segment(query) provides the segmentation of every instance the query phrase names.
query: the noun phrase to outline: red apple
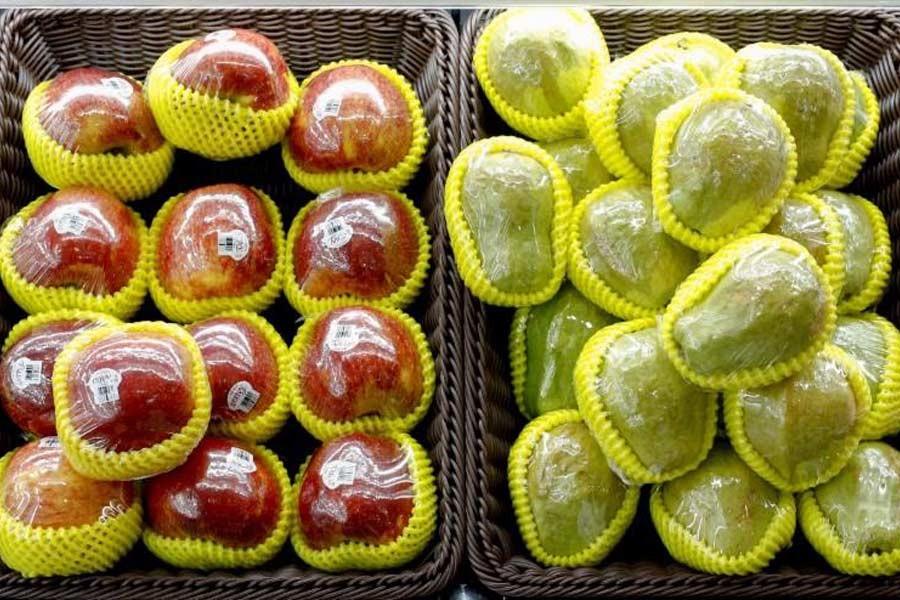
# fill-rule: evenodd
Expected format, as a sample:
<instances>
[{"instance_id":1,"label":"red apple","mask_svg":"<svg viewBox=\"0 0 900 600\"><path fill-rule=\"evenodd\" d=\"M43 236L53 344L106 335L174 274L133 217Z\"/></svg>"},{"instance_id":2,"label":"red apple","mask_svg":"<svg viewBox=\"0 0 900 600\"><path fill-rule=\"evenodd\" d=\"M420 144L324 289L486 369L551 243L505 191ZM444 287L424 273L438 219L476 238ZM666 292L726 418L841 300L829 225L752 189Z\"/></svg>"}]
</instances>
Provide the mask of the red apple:
<instances>
[{"instance_id":1,"label":"red apple","mask_svg":"<svg viewBox=\"0 0 900 600\"><path fill-rule=\"evenodd\" d=\"M38 436L52 436L56 434L54 405L52 391L52 376L56 359L64 345L80 333L97 326L95 322L84 320L59 320L35 327L13 344L0 359L0 398L4 409L13 422L25 431Z\"/></svg>"},{"instance_id":2,"label":"red apple","mask_svg":"<svg viewBox=\"0 0 900 600\"><path fill-rule=\"evenodd\" d=\"M408 105L400 90L384 75L372 67L364 65L347 65L330 69L316 76L308 85L292 121L288 134L289 147L296 163L306 172L324 172L353 169L364 171L387 171L400 162L408 152L412 142L412 119Z\"/></svg>"},{"instance_id":3,"label":"red apple","mask_svg":"<svg viewBox=\"0 0 900 600\"><path fill-rule=\"evenodd\" d=\"M197 299L244 296L259 290L272 275L277 261L275 236L281 233L275 231L262 200L252 188L236 184L219 184L196 189L184 195L177 203L163 226L157 250L158 269L162 285L170 295L184 299Z\"/></svg>"},{"instance_id":4,"label":"red apple","mask_svg":"<svg viewBox=\"0 0 900 600\"><path fill-rule=\"evenodd\" d=\"M139 229L132 212L119 200L101 189L88 187L71 187L53 193L41 204L24 225L13 246L12 257L17 271L29 282L44 287L73 287L95 295L114 294L129 282L136 268L140 252Z\"/></svg>"},{"instance_id":5,"label":"red apple","mask_svg":"<svg viewBox=\"0 0 900 600\"><path fill-rule=\"evenodd\" d=\"M38 114L40 125L51 138L68 150L82 154L110 153L128 155L147 153L159 148L164 141L143 94L141 84L119 73L95 67L83 67L64 72L53 79L44 93L44 102Z\"/></svg>"},{"instance_id":6,"label":"red apple","mask_svg":"<svg viewBox=\"0 0 900 600\"><path fill-rule=\"evenodd\" d=\"M366 415L378 415L390 418L400 417L411 413L420 402L423 391L423 371L415 340L404 324L392 316L374 308L360 306L334 309L315 323L309 347L299 368L302 392L305 403L319 418L336 422L347 421Z\"/></svg>"},{"instance_id":7,"label":"red apple","mask_svg":"<svg viewBox=\"0 0 900 600\"><path fill-rule=\"evenodd\" d=\"M276 528L281 508L281 490L276 476L263 459L255 454L251 445L226 438L205 437L181 467L152 478L145 484L144 495L148 526L156 533L169 538L211 540L229 547L253 547L265 541Z\"/></svg>"},{"instance_id":8,"label":"red apple","mask_svg":"<svg viewBox=\"0 0 900 600\"><path fill-rule=\"evenodd\" d=\"M419 245L415 224L408 208L393 194L381 192L360 192L346 194L317 203L307 216L293 248L294 274L300 287L307 295L319 298L348 294L363 298L381 298L389 296L402 286L410 277L418 259Z\"/></svg>"},{"instance_id":9,"label":"red apple","mask_svg":"<svg viewBox=\"0 0 900 600\"><path fill-rule=\"evenodd\" d=\"M193 324L187 328L196 341L202 353L212 392L212 416L213 420L244 421L263 413L272 403L278 391L279 375L277 359L262 333L247 322L240 319L225 317L216 317Z\"/></svg>"},{"instance_id":10,"label":"red apple","mask_svg":"<svg viewBox=\"0 0 900 600\"><path fill-rule=\"evenodd\" d=\"M317 550L329 548L346 541L354 541L372 544L388 543L398 538L409 522L413 507L414 492L407 451L392 439L360 433L354 433L327 442L314 452L301 483L298 504L300 529L307 544Z\"/></svg>"},{"instance_id":11,"label":"red apple","mask_svg":"<svg viewBox=\"0 0 900 600\"><path fill-rule=\"evenodd\" d=\"M57 438L49 437L34 441L18 449L8 463L2 482L2 491L5 510L16 520L32 527L60 528L81 526L112 518L125 512L133 503L135 496L135 488L133 482L98 481L87 478L75 471L65 457Z\"/></svg>"},{"instance_id":12,"label":"red apple","mask_svg":"<svg viewBox=\"0 0 900 600\"><path fill-rule=\"evenodd\" d=\"M269 38L256 32L244 29L224 29L210 33L188 45L171 67L171 74L179 83L193 90L248 106L256 110L267 110L279 107L289 100L290 94L287 65L279 51Z\"/></svg>"},{"instance_id":13,"label":"red apple","mask_svg":"<svg viewBox=\"0 0 900 600\"><path fill-rule=\"evenodd\" d=\"M77 433L93 446L115 452L138 450L163 442L184 427L192 415L195 405L193 390L191 356L180 341L167 334L137 331L120 331L103 338L86 347L73 359L68 379L70 421Z\"/></svg>"}]
</instances>

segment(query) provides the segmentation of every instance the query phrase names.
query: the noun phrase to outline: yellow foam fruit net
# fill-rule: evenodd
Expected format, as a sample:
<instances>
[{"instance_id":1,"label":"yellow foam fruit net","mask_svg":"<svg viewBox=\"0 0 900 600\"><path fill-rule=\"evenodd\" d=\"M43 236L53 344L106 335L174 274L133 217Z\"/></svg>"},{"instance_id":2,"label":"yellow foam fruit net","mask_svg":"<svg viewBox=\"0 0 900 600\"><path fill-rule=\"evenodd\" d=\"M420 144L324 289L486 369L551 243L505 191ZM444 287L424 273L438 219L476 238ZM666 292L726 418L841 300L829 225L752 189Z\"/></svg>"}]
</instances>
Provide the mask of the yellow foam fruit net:
<instances>
[{"instance_id":1,"label":"yellow foam fruit net","mask_svg":"<svg viewBox=\"0 0 900 600\"><path fill-rule=\"evenodd\" d=\"M258 289L252 293L242 296L223 296L198 299L185 299L176 297L164 287L159 274L158 251L163 231L171 213L185 194L179 194L167 200L159 210L151 225L149 236L150 255L149 282L150 295L158 309L170 320L181 323L187 323L207 318L228 310L244 310L254 312L261 312L270 306L280 295L284 273L285 257L285 244L281 214L276 204L267 194L256 188L251 188L261 200L271 224L276 254L276 264L268 280Z\"/></svg>"},{"instance_id":2,"label":"yellow foam fruit net","mask_svg":"<svg viewBox=\"0 0 900 600\"><path fill-rule=\"evenodd\" d=\"M309 203L299 212L292 223L287 236L286 249L286 263L284 273L284 293L289 302L297 311L306 316L312 316L339 307L357 305L404 308L414 300L424 284L428 270L431 247L428 229L420 211L405 194L396 191L388 192L397 198L405 207L412 219L415 227L418 245L418 258L411 274L395 291L388 296L379 298L364 298L348 294L325 297L313 297L304 292L297 280L295 273L294 248L304 228L307 215L317 204L316 200Z\"/></svg>"},{"instance_id":3,"label":"yellow foam fruit net","mask_svg":"<svg viewBox=\"0 0 900 600\"><path fill-rule=\"evenodd\" d=\"M412 138L410 146L404 158L390 169L381 171L365 171L357 169L346 169L327 172L306 172L296 162L291 151L288 136L282 140L282 158L289 176L302 187L314 193L320 193L337 188L341 188L347 191L376 190L398 190L404 188L415 175L421 163L428 145L428 133L423 107L411 84L393 68L373 61L354 59L329 63L316 70L302 82L299 92L299 102L302 107L303 96L314 79L323 73L336 68L353 65L362 65L372 68L388 79L400 92L405 101L412 120Z\"/></svg>"},{"instance_id":4,"label":"yellow foam fruit net","mask_svg":"<svg viewBox=\"0 0 900 600\"><path fill-rule=\"evenodd\" d=\"M291 366L288 348L282 337L271 324L262 317L254 313L234 310L236 311L226 311L214 316L218 318L228 318L243 321L259 332L265 339L274 356L278 366L278 385L276 395L270 406L264 411L245 420L234 420L212 421L209 427L210 433L231 437L250 442L260 443L268 440L280 431L290 414L292 399L292 387L289 381Z\"/></svg>"},{"instance_id":5,"label":"yellow foam fruit net","mask_svg":"<svg viewBox=\"0 0 900 600\"><path fill-rule=\"evenodd\" d=\"M592 39L585 41L596 48L592 55L592 63L590 79L585 84L585 93L582 99L564 113L548 117L528 114L516 108L500 93L491 79L488 63L489 48L496 33L509 18L515 18L517 12L530 9L517 9L507 10L492 20L482 31L475 48L473 60L475 74L489 102L503 120L516 131L536 140L550 141L577 136L584 133L585 100L592 85L601 79L603 70L610 62L609 52L603 34L590 14L582 8L560 8L571 21L589 26Z\"/></svg>"},{"instance_id":6,"label":"yellow foam fruit net","mask_svg":"<svg viewBox=\"0 0 900 600\"><path fill-rule=\"evenodd\" d=\"M174 148L167 140L156 150L142 154L124 155L110 153L86 154L70 151L49 136L40 123L39 114L44 104L44 95L51 81L44 81L34 88L27 98L23 110L23 137L29 158L38 176L57 189L78 185L98 186L125 201L137 200L150 196L161 186L171 172L174 161Z\"/></svg>"},{"instance_id":7,"label":"yellow foam fruit net","mask_svg":"<svg viewBox=\"0 0 900 600\"><path fill-rule=\"evenodd\" d=\"M122 513L95 523L71 527L54 528L48 527L32 527L12 517L7 511L4 503L0 501L0 559L11 569L26 577L66 576L101 572L109 569L134 546L141 534L143 513L139 493L135 493L134 503ZM6 454L0 461L0 482L4 477L8 464L16 450Z\"/></svg>"},{"instance_id":8,"label":"yellow foam fruit net","mask_svg":"<svg viewBox=\"0 0 900 600\"><path fill-rule=\"evenodd\" d=\"M849 194L847 195L859 202L867 216L873 232L874 242L874 247L868 275L865 283L860 291L853 295L842 299L837 306L839 314L851 314L863 311L879 302L884 294L891 273L892 252L890 235L884 214L876 205L860 196Z\"/></svg>"},{"instance_id":9,"label":"yellow foam fruit net","mask_svg":"<svg viewBox=\"0 0 900 600\"><path fill-rule=\"evenodd\" d=\"M511 136L499 136L478 141L465 148L453 162L446 182L444 212L451 244L461 277L471 292L480 299L492 305L517 307L540 304L552 298L558 290L565 275L570 234L572 205L571 190L563 172L548 153L533 143ZM554 269L553 276L542 289L527 293L514 293L501 290L490 281L483 267L479 248L463 211L463 183L469 163L487 154L503 152L520 154L536 161L546 168L551 179L554 201L551 237Z\"/></svg>"},{"instance_id":10,"label":"yellow foam fruit net","mask_svg":"<svg viewBox=\"0 0 900 600\"><path fill-rule=\"evenodd\" d=\"M512 501L519 529L528 550L537 561L545 566L568 567L592 566L601 562L612 550L625 534L636 514L640 495L640 486L628 485L622 504L610 521L606 529L586 548L572 555L556 555L548 552L541 543L527 490L528 468L535 447L544 434L563 424L582 422L577 410L563 409L547 413L531 421L522 431L510 451L508 474Z\"/></svg>"},{"instance_id":11,"label":"yellow foam fruit net","mask_svg":"<svg viewBox=\"0 0 900 600\"><path fill-rule=\"evenodd\" d=\"M639 47L634 52L642 52L658 48L666 48L676 52L676 55L680 62L688 63L701 70L708 81L714 82L719 70L734 57L735 51L729 46L711 35L690 31L684 31L662 36Z\"/></svg>"},{"instance_id":12,"label":"yellow foam fruit net","mask_svg":"<svg viewBox=\"0 0 900 600\"><path fill-rule=\"evenodd\" d=\"M225 160L255 155L276 144L283 138L298 102L298 86L292 74L287 72L290 95L289 100L279 107L266 110L258 110L233 101L190 89L177 81L172 74L172 68L180 56L195 40L187 40L172 47L160 56L148 73L144 89L151 109L161 132L175 146L214 160Z\"/></svg>"},{"instance_id":13,"label":"yellow foam fruit net","mask_svg":"<svg viewBox=\"0 0 900 600\"><path fill-rule=\"evenodd\" d=\"M865 77L861 72L854 71L849 73L856 92L857 103L862 99L861 105L856 106L856 110L865 116L865 124L855 136L851 135L850 144L846 154L826 186L833 189L839 189L845 187L854 180L874 145L880 122L880 108L878 99L867 83Z\"/></svg>"},{"instance_id":14,"label":"yellow foam fruit net","mask_svg":"<svg viewBox=\"0 0 900 600\"><path fill-rule=\"evenodd\" d=\"M140 307L146 295L151 262L151 252L147 228L139 214L130 209L136 227L140 253L133 273L127 284L113 294L100 295L89 293L74 287L49 287L37 285L26 280L16 268L13 258L13 249L26 223L45 200L49 198L49 194L38 198L21 209L6 225L0 235L0 278L13 300L27 312L31 314L60 309L81 309L109 314L123 320L131 317Z\"/></svg>"},{"instance_id":15,"label":"yellow foam fruit net","mask_svg":"<svg viewBox=\"0 0 900 600\"><path fill-rule=\"evenodd\" d=\"M437 493L431 464L427 453L421 445L406 433L389 433L384 436L394 440L408 453L410 474L412 478L414 495L412 513L408 523L400 535L393 541L382 544L372 544L354 541L343 542L335 546L321 550L314 549L306 543L299 524L298 501L305 473L311 457L304 462L297 476L293 491L292 507L293 521L291 535L292 544L298 556L306 563L314 568L330 572L335 572L356 569L369 571L387 569L400 566L412 560L422 552L434 534L436 527L437 505Z\"/></svg>"},{"instance_id":16,"label":"yellow foam fruit net","mask_svg":"<svg viewBox=\"0 0 900 600\"><path fill-rule=\"evenodd\" d=\"M275 475L280 492L280 505L278 521L274 530L263 542L251 547L228 547L216 541L205 539L184 539L167 537L154 532L149 526L143 531L143 543L156 556L167 563L179 568L208 570L234 568L252 568L268 562L279 552L290 534L292 514L294 509L292 489L288 473L276 454L262 446L254 446L252 452L257 460L262 460Z\"/></svg>"},{"instance_id":17,"label":"yellow foam fruit net","mask_svg":"<svg viewBox=\"0 0 900 600\"><path fill-rule=\"evenodd\" d=\"M32 315L16 323L10 331L4 342L0 353L5 353L16 343L35 329L49 324L64 321L87 321L96 323L100 325L115 325L120 324L119 320L112 316L104 313L73 309L58 309Z\"/></svg>"},{"instance_id":18,"label":"yellow foam fruit net","mask_svg":"<svg viewBox=\"0 0 900 600\"><path fill-rule=\"evenodd\" d=\"M155 322L137 322L101 327L81 333L65 346L55 364L52 383L56 415L56 426L66 457L77 471L90 478L101 480L127 480L141 478L168 471L183 463L206 432L211 413L211 393L202 356L198 347L186 330L174 324ZM81 437L71 422L68 377L73 364L80 354L91 345L116 334L129 332L150 333L174 338L185 348L191 359L191 385L194 408L190 418L183 428L163 441L146 448L123 452L115 452L98 447Z\"/></svg>"},{"instance_id":19,"label":"yellow foam fruit net","mask_svg":"<svg viewBox=\"0 0 900 600\"><path fill-rule=\"evenodd\" d=\"M302 394L301 370L313 339L313 335L318 325L330 313L321 313L306 320L300 328L290 347L289 358L290 371L288 377L291 387L292 409L295 416L302 426L317 439L325 441L354 432L362 432L380 434L409 431L424 418L432 402L435 384L435 371L434 360L426 337L420 325L408 315L397 309L386 307L381 307L374 309L389 317L400 322L406 332L413 338L421 364L423 390L421 398L413 411L406 415L390 418L378 415L367 415L346 421L331 421L317 415L308 405Z\"/></svg>"},{"instance_id":20,"label":"yellow foam fruit net","mask_svg":"<svg viewBox=\"0 0 900 600\"><path fill-rule=\"evenodd\" d=\"M858 317L866 320L876 325L881 333L885 348L884 367L878 386L877 394L873 395L871 408L864 433L862 439L879 439L897 434L900 430L900 332L890 321L875 313L861 313Z\"/></svg>"}]
</instances>

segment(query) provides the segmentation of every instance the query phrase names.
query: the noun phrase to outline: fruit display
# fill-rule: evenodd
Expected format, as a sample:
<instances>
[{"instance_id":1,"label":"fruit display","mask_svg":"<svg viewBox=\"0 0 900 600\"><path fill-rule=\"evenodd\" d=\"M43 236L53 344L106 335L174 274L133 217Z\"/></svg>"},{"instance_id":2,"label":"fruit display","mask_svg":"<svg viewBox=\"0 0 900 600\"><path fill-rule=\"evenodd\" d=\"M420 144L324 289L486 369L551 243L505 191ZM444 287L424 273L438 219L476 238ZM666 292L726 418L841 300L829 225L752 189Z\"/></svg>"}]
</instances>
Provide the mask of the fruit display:
<instances>
[{"instance_id":1,"label":"fruit display","mask_svg":"<svg viewBox=\"0 0 900 600\"><path fill-rule=\"evenodd\" d=\"M0 235L0 279L17 304L31 314L58 309L82 309L108 313L120 318L128 318L136 312L146 296L149 265L149 250L147 230L141 217L108 192L93 187L70 187L38 198L23 208L8 222Z\"/></svg>"},{"instance_id":2,"label":"fruit display","mask_svg":"<svg viewBox=\"0 0 900 600\"><path fill-rule=\"evenodd\" d=\"M127 75L95 67L82 67L58 74L53 79L40 83L30 92L23 108L22 131L28 156L36 172L50 185L59 189L75 186L92 186L101 188L126 201L145 198L157 190L168 177L174 162L174 147L160 132L140 83Z\"/></svg>"},{"instance_id":3,"label":"fruit display","mask_svg":"<svg viewBox=\"0 0 900 600\"><path fill-rule=\"evenodd\" d=\"M614 178L601 161L593 144L588 138L573 137L547 142L543 142L538 145L548 152L562 170L571 190L573 206L575 206L593 190L602 184L611 182Z\"/></svg>"}]
</instances>

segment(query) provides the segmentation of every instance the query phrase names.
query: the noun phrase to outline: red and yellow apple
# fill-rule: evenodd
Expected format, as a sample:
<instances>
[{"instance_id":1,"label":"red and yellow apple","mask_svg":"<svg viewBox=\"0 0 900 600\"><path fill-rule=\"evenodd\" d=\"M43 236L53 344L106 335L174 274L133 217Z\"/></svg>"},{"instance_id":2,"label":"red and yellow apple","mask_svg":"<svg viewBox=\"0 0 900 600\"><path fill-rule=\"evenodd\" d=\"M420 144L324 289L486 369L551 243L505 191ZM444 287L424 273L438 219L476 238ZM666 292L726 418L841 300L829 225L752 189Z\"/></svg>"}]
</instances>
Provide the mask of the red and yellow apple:
<instances>
[{"instance_id":1,"label":"red and yellow apple","mask_svg":"<svg viewBox=\"0 0 900 600\"><path fill-rule=\"evenodd\" d=\"M52 193L42 202L24 224L13 245L12 257L16 270L28 282L45 287L73 287L95 295L113 294L126 285L133 275L138 263L140 252L139 226L132 212L118 199L99 188L85 187L71 187Z\"/></svg>"}]
</instances>

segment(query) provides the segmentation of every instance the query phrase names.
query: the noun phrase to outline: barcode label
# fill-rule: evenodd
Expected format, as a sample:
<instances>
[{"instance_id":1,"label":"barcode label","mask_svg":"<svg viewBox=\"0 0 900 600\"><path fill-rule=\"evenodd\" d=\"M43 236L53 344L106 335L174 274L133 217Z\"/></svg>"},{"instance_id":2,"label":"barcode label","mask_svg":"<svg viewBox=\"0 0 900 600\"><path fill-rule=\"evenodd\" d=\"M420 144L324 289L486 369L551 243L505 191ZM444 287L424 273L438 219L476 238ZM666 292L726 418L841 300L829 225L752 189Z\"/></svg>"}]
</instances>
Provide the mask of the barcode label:
<instances>
[{"instance_id":1,"label":"barcode label","mask_svg":"<svg viewBox=\"0 0 900 600\"><path fill-rule=\"evenodd\" d=\"M217 31L209 33L205 36L204 40L209 42L226 41L233 39L236 35L234 31L229 29Z\"/></svg>"},{"instance_id":2,"label":"barcode label","mask_svg":"<svg viewBox=\"0 0 900 600\"><path fill-rule=\"evenodd\" d=\"M38 443L38 447L43 449L54 448L59 448L61 445L59 438L56 436L51 436L49 437L45 437L40 439Z\"/></svg>"},{"instance_id":3,"label":"barcode label","mask_svg":"<svg viewBox=\"0 0 900 600\"><path fill-rule=\"evenodd\" d=\"M354 232L352 225L349 224L344 217L334 217L317 226L318 232L322 237L322 244L325 248L332 249L337 249L342 247L350 241Z\"/></svg>"},{"instance_id":4,"label":"barcode label","mask_svg":"<svg viewBox=\"0 0 900 600\"><path fill-rule=\"evenodd\" d=\"M357 464L353 462L338 459L325 464L322 469L322 480L324 484L328 489L332 490L345 485L350 485L354 483L357 469Z\"/></svg>"},{"instance_id":5,"label":"barcode label","mask_svg":"<svg viewBox=\"0 0 900 600\"><path fill-rule=\"evenodd\" d=\"M99 523L105 523L127 512L127 507L119 500L115 499L110 501L110 503L101 510L101 514L99 518Z\"/></svg>"},{"instance_id":6,"label":"barcode label","mask_svg":"<svg viewBox=\"0 0 900 600\"><path fill-rule=\"evenodd\" d=\"M41 383L43 379L42 368L42 362L33 360L26 357L20 357L13 362L11 366L11 378L14 386L18 389L23 390L32 385L36 385Z\"/></svg>"},{"instance_id":7,"label":"barcode label","mask_svg":"<svg viewBox=\"0 0 900 600\"><path fill-rule=\"evenodd\" d=\"M63 211L53 216L53 224L54 228L58 234L68 234L81 235L85 230L87 226L87 219L79 213L70 210Z\"/></svg>"},{"instance_id":8,"label":"barcode label","mask_svg":"<svg viewBox=\"0 0 900 600\"><path fill-rule=\"evenodd\" d=\"M339 97L326 97L318 99L313 108L313 116L317 121L328 117L335 117L339 115L342 103L342 99Z\"/></svg>"},{"instance_id":9,"label":"barcode label","mask_svg":"<svg viewBox=\"0 0 900 600\"><path fill-rule=\"evenodd\" d=\"M103 368L93 373L90 377L88 383L93 399L96 404L102 405L119 401L119 386L121 383L121 375L118 371L108 368Z\"/></svg>"},{"instance_id":10,"label":"barcode label","mask_svg":"<svg viewBox=\"0 0 900 600\"><path fill-rule=\"evenodd\" d=\"M326 346L332 351L337 352L346 352L354 348L360 342L360 331L354 324L339 324L341 323L330 326L325 342Z\"/></svg>"},{"instance_id":11,"label":"barcode label","mask_svg":"<svg viewBox=\"0 0 900 600\"><path fill-rule=\"evenodd\" d=\"M248 413L255 407L260 397L260 393L255 390L249 382L245 381L239 381L230 388L227 397L227 405L230 410Z\"/></svg>"},{"instance_id":12,"label":"barcode label","mask_svg":"<svg viewBox=\"0 0 900 600\"><path fill-rule=\"evenodd\" d=\"M217 238L218 254L221 256L229 256L235 260L241 260L246 257L249 251L249 240L247 235L244 231L238 230L230 230L232 231L220 232L217 233Z\"/></svg>"},{"instance_id":13,"label":"barcode label","mask_svg":"<svg viewBox=\"0 0 900 600\"><path fill-rule=\"evenodd\" d=\"M104 88L108 89L126 100L131 98L134 92L134 89L130 82L120 77L110 77L101 79L101 84Z\"/></svg>"},{"instance_id":14,"label":"barcode label","mask_svg":"<svg viewBox=\"0 0 900 600\"><path fill-rule=\"evenodd\" d=\"M232 478L235 474L244 475L256 472L256 467L254 455L250 452L238 447L231 447L228 453L222 454L215 454L207 469L207 474L212 477Z\"/></svg>"}]
</instances>

